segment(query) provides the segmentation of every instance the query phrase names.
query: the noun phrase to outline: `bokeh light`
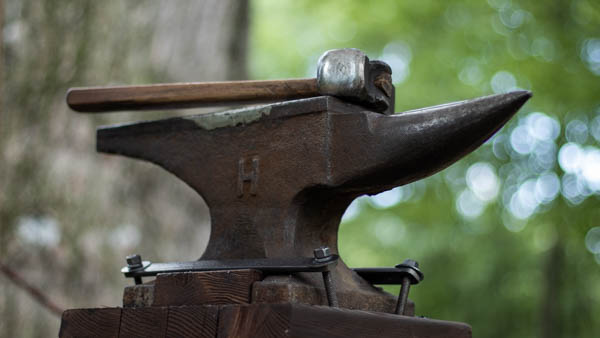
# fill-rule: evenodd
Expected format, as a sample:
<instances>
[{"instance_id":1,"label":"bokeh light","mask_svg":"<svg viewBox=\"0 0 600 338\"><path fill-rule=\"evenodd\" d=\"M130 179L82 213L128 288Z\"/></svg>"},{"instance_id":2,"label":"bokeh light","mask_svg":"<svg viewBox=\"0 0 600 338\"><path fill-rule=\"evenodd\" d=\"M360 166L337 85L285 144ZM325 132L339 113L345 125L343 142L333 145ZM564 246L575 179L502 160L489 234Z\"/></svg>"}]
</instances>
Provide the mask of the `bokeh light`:
<instances>
[{"instance_id":1,"label":"bokeh light","mask_svg":"<svg viewBox=\"0 0 600 338\"><path fill-rule=\"evenodd\" d=\"M394 41L386 44L379 59L389 64L393 70L392 75L392 80L394 84L398 85L406 80L410 73L410 64L412 57L412 52L409 45L402 41Z\"/></svg>"},{"instance_id":2,"label":"bokeh light","mask_svg":"<svg viewBox=\"0 0 600 338\"><path fill-rule=\"evenodd\" d=\"M586 64L590 71L597 75L600 75L600 38L592 38L584 41L581 50L581 58Z\"/></svg>"},{"instance_id":3,"label":"bokeh light","mask_svg":"<svg viewBox=\"0 0 600 338\"><path fill-rule=\"evenodd\" d=\"M486 203L480 199L469 189L464 189L458 196L456 200L456 208L459 213L464 217L468 219L472 219L476 218L482 214L484 210Z\"/></svg>"},{"instance_id":4,"label":"bokeh light","mask_svg":"<svg viewBox=\"0 0 600 338\"><path fill-rule=\"evenodd\" d=\"M587 233L585 237L585 243L586 247L591 253L596 254L600 254L600 227L592 227Z\"/></svg>"},{"instance_id":5,"label":"bokeh light","mask_svg":"<svg viewBox=\"0 0 600 338\"><path fill-rule=\"evenodd\" d=\"M31 216L23 216L18 219L17 226L17 231L20 238L27 243L41 246L52 247L56 246L59 244L61 237L60 226L57 220L48 216L35 217Z\"/></svg>"},{"instance_id":6,"label":"bokeh light","mask_svg":"<svg viewBox=\"0 0 600 338\"><path fill-rule=\"evenodd\" d=\"M469 188L475 195L479 199L485 202L493 201L497 197L500 187L500 183L493 167L489 163L479 162L470 166L466 174L466 181Z\"/></svg>"},{"instance_id":7,"label":"bokeh light","mask_svg":"<svg viewBox=\"0 0 600 338\"><path fill-rule=\"evenodd\" d=\"M494 93L504 93L518 89L516 80L515 76L511 73L507 71L500 71L495 73L490 82L492 89Z\"/></svg>"}]
</instances>

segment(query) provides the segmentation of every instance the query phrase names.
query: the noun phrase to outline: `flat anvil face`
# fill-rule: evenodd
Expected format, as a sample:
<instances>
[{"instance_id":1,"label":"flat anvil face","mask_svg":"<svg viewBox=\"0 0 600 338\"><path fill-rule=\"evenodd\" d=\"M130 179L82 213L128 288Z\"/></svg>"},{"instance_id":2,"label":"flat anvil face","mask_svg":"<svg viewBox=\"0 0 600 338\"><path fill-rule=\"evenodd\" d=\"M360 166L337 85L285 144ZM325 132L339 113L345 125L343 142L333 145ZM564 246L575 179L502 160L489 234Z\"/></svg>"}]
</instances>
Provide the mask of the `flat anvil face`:
<instances>
[{"instance_id":1,"label":"flat anvil face","mask_svg":"<svg viewBox=\"0 0 600 338\"><path fill-rule=\"evenodd\" d=\"M353 199L362 194L375 194L429 176L450 165L479 146L503 125L532 94L522 91L487 97L392 115L381 115L327 96L223 112L101 128L97 132L97 150L102 152L119 154L156 163L186 182L204 198L211 212L211 233L208 247L201 258L210 259L311 256L314 248L325 245L337 253L337 234L341 216Z\"/></svg>"}]
</instances>

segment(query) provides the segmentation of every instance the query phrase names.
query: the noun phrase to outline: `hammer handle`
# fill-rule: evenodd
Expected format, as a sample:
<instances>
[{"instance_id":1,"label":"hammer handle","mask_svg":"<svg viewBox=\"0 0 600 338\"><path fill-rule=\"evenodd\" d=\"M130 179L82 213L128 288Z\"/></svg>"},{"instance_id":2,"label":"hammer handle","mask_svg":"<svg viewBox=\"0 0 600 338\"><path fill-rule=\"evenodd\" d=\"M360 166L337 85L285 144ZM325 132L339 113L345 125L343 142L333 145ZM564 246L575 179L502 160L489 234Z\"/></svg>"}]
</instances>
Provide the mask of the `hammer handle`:
<instances>
[{"instance_id":1,"label":"hammer handle","mask_svg":"<svg viewBox=\"0 0 600 338\"><path fill-rule=\"evenodd\" d=\"M316 78L308 79L266 80L256 81L238 81L164 84L133 86L105 87L72 88L68 91L66 101L74 111L90 113L129 110L146 110L169 109L201 107L247 103L255 103L304 98L319 96Z\"/></svg>"}]
</instances>

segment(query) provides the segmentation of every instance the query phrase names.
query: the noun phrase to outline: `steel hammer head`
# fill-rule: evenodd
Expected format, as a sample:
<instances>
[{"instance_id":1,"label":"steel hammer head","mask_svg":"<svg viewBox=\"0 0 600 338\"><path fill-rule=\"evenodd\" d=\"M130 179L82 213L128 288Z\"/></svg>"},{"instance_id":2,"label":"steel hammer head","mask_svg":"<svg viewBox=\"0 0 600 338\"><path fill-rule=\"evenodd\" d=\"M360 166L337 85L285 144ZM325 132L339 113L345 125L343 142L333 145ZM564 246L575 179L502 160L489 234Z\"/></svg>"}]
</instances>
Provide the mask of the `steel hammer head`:
<instances>
[{"instance_id":1,"label":"steel hammer head","mask_svg":"<svg viewBox=\"0 0 600 338\"><path fill-rule=\"evenodd\" d=\"M362 51L352 48L347 48L327 51L319 58L317 70L317 87L320 94L340 97L365 106L375 111L393 115L394 109L395 92L391 77L392 71L389 65L381 61L371 61Z\"/></svg>"}]
</instances>

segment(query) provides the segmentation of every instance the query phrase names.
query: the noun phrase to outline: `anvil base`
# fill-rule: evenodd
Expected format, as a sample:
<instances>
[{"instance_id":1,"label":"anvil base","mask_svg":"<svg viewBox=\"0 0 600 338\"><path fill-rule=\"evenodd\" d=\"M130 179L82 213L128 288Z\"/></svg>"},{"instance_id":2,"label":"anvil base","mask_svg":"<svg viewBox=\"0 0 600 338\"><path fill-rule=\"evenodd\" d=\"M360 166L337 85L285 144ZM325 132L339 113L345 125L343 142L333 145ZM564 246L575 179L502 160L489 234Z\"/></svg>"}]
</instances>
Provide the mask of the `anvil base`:
<instances>
[{"instance_id":1,"label":"anvil base","mask_svg":"<svg viewBox=\"0 0 600 338\"><path fill-rule=\"evenodd\" d=\"M154 281L145 284L129 286L125 288L123 299L123 307L132 307L197 305L256 304L267 303L271 304L292 303L311 305L327 305L328 301L322 278L320 273L267 276L263 277L259 270L230 270L228 271L190 272L159 274ZM337 290L337 295L340 307L348 309L389 313L394 313L398 298L374 286L370 286L368 293L364 288L353 290ZM414 304L410 300L405 311L406 315L414 316Z\"/></svg>"},{"instance_id":2,"label":"anvil base","mask_svg":"<svg viewBox=\"0 0 600 338\"><path fill-rule=\"evenodd\" d=\"M439 337L452 338L471 338L471 326L460 323L380 313L316 306L289 304L272 304L183 306L132 308L107 308L67 310L63 314L59 337L79 337L84 336L107 337L261 337L358 337L435 338Z\"/></svg>"},{"instance_id":3,"label":"anvil base","mask_svg":"<svg viewBox=\"0 0 600 338\"><path fill-rule=\"evenodd\" d=\"M323 290L294 282L292 277L277 276L288 280L287 289L283 288L282 280L263 277L258 270L232 270L228 271L190 272L159 274L155 280L145 284L125 287L123 308L70 309L63 313L59 337L95 336L100 337L320 337L466 337L471 337L471 328L466 324L397 315L383 312L335 308L319 305L324 299ZM387 307L372 300L370 304L361 307ZM352 294L341 294L340 300L351 298ZM410 303L409 312L414 313L414 304ZM363 297L357 292L356 303ZM306 302L311 300L317 303L311 304Z\"/></svg>"}]
</instances>

